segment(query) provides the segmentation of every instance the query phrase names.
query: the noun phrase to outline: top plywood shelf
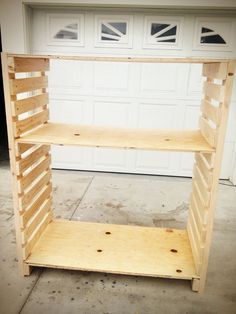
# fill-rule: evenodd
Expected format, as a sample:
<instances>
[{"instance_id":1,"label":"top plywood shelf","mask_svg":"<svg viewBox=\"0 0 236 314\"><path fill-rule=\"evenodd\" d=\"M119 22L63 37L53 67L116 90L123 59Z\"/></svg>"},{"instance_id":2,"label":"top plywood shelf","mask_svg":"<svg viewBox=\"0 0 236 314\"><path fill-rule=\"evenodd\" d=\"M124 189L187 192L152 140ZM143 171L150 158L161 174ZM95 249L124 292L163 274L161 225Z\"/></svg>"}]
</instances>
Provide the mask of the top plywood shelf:
<instances>
[{"instance_id":1,"label":"top plywood shelf","mask_svg":"<svg viewBox=\"0 0 236 314\"><path fill-rule=\"evenodd\" d=\"M7 55L8 57L25 58L27 59L31 58L35 59L39 58L52 59L71 60L84 61L91 61L114 62L121 62L154 63L197 63L201 64L208 63L222 63L232 61L236 61L229 59L220 59L192 57L167 58L161 57L131 57L127 56L123 57L99 56L85 56L79 55L75 56L65 55L36 55L18 54L14 54L8 53Z\"/></svg>"},{"instance_id":2,"label":"top plywood shelf","mask_svg":"<svg viewBox=\"0 0 236 314\"><path fill-rule=\"evenodd\" d=\"M195 152L213 152L214 150L207 142L198 130L183 131L175 130L154 130L132 129L124 129L109 127L90 126L80 125L72 125L57 123L47 123L42 126L21 137L16 141L19 143L42 144L73 145L82 146L116 148L138 149L157 150L172 151Z\"/></svg>"}]
</instances>

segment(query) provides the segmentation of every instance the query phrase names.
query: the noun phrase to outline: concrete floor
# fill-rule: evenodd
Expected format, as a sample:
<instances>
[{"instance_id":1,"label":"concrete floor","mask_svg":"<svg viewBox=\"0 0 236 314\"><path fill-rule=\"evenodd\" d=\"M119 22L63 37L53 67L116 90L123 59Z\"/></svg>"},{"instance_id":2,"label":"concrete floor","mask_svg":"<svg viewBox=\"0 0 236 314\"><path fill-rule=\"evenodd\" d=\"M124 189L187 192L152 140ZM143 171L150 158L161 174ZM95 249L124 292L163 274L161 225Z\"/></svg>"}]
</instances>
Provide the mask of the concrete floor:
<instances>
[{"instance_id":1,"label":"concrete floor","mask_svg":"<svg viewBox=\"0 0 236 314\"><path fill-rule=\"evenodd\" d=\"M123 314L182 313L236 313L236 187L228 186L229 182L221 182L219 200L216 212L215 227L206 288L204 294L200 295L191 291L189 281L174 280L116 275L86 272L45 269L34 269L31 276L23 278L18 273L15 243L14 220L10 187L10 179L9 166L7 162L0 162L0 310L0 314L18 313L29 314L48 313L52 314L71 313L91 314L96 313ZM185 178L95 173L72 171L53 170L55 217L87 221L106 222L111 223L183 228L186 224L188 203L192 180Z\"/></svg>"}]
</instances>

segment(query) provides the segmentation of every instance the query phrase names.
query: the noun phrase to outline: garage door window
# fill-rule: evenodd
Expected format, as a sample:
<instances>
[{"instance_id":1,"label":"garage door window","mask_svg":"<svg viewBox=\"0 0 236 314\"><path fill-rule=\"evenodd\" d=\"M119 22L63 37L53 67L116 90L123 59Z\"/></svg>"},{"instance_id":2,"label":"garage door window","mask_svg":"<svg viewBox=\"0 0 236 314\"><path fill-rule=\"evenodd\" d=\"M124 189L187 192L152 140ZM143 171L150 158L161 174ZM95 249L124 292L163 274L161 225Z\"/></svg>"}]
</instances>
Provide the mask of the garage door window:
<instances>
[{"instance_id":1,"label":"garage door window","mask_svg":"<svg viewBox=\"0 0 236 314\"><path fill-rule=\"evenodd\" d=\"M233 39L232 34L232 21L228 19L218 18L220 19L214 18L207 18L197 17L196 19L195 28L194 49L197 50L231 51L232 49L232 43Z\"/></svg>"},{"instance_id":2,"label":"garage door window","mask_svg":"<svg viewBox=\"0 0 236 314\"><path fill-rule=\"evenodd\" d=\"M145 20L144 45L144 48L159 49L181 49L182 41L181 36L182 38L182 29L183 17L176 17L176 18L165 16L167 17L159 16L151 17L146 15Z\"/></svg>"},{"instance_id":3,"label":"garage door window","mask_svg":"<svg viewBox=\"0 0 236 314\"><path fill-rule=\"evenodd\" d=\"M76 15L64 14L47 14L47 29L48 45L61 46L65 45L68 46L84 46L84 16L81 14Z\"/></svg>"},{"instance_id":4,"label":"garage door window","mask_svg":"<svg viewBox=\"0 0 236 314\"><path fill-rule=\"evenodd\" d=\"M132 48L132 26L133 20L132 16L115 16L111 17L105 16L95 16L95 35L96 33L95 42L95 46L98 47L131 48Z\"/></svg>"}]
</instances>

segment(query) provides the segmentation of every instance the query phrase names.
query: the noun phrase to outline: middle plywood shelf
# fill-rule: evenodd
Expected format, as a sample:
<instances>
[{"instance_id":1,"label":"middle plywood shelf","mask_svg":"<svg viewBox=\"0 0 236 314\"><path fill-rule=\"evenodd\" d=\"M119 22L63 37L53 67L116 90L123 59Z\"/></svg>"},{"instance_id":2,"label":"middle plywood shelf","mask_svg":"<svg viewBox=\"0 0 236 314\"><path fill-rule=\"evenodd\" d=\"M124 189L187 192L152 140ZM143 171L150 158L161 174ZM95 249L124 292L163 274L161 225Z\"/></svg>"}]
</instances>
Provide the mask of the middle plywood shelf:
<instances>
[{"instance_id":1,"label":"middle plywood shelf","mask_svg":"<svg viewBox=\"0 0 236 314\"><path fill-rule=\"evenodd\" d=\"M156 150L174 151L193 152L201 152L210 153L214 151L214 147L213 149L204 138L199 130L178 130L124 129L119 128L79 125L71 125L59 123L53 123L49 122L25 135L21 136L17 141L19 143L42 144L70 145L81 146L116 148Z\"/></svg>"},{"instance_id":2,"label":"middle plywood shelf","mask_svg":"<svg viewBox=\"0 0 236 314\"><path fill-rule=\"evenodd\" d=\"M48 267L72 269L135 275L188 279L198 278L196 273L188 236L186 230L145 227L96 223L58 220L53 220L47 227L34 247L29 257L27 258L26 263L30 265Z\"/></svg>"}]
</instances>

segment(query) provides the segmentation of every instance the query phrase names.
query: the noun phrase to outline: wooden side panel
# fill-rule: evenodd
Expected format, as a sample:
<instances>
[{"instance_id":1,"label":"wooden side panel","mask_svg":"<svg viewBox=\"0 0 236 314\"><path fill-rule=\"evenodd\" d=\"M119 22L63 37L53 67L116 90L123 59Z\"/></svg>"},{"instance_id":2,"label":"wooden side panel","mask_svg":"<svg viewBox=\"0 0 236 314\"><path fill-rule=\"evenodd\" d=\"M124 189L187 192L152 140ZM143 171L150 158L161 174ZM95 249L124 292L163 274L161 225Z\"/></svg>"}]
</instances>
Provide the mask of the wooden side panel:
<instances>
[{"instance_id":1,"label":"wooden side panel","mask_svg":"<svg viewBox=\"0 0 236 314\"><path fill-rule=\"evenodd\" d=\"M214 214L216 203L218 184L223 153L224 141L226 130L227 120L229 109L230 97L232 90L234 71L235 73L235 62L230 62L226 64L224 63L203 65L203 75L207 77L204 87L205 98L202 103L202 116L200 120L200 130L207 141L216 148L215 153L195 153L196 164L194 169L193 186L193 191L190 202L190 210L187 228L189 238L193 253L195 264L200 280L194 284L193 289L200 292L204 289L206 277L213 228ZM221 105L218 107L213 106L211 99L215 100ZM222 80L222 85L217 85L213 82L215 79ZM215 128L208 122L210 121L215 124ZM204 198L208 195L208 201Z\"/></svg>"},{"instance_id":2,"label":"wooden side panel","mask_svg":"<svg viewBox=\"0 0 236 314\"><path fill-rule=\"evenodd\" d=\"M50 158L50 146L40 146L33 144L17 143L16 140L22 133L30 131L48 121L48 111L46 107L48 100L48 95L46 91L48 79L45 75L45 71L49 69L49 60L42 58L34 59L10 57L6 54L2 54L5 102L6 106L8 134L13 190L14 212L16 228L16 236L18 252L18 258L21 270L24 275L29 275L30 269L25 260L30 253L30 250L45 228L47 223L52 219L51 194L52 190L51 181ZM34 72L40 71L42 76L17 79L15 73L22 72ZM18 101L17 93L29 92L37 89L40 95L28 97ZM40 194L42 204L47 201L47 209L41 210L39 215L40 206L37 207L37 202ZM28 209L37 214L37 219L33 217ZM23 113L29 116L23 119L18 116ZM22 217L23 212L27 212L27 219ZM37 113L32 113L35 109L42 110Z\"/></svg>"}]
</instances>

